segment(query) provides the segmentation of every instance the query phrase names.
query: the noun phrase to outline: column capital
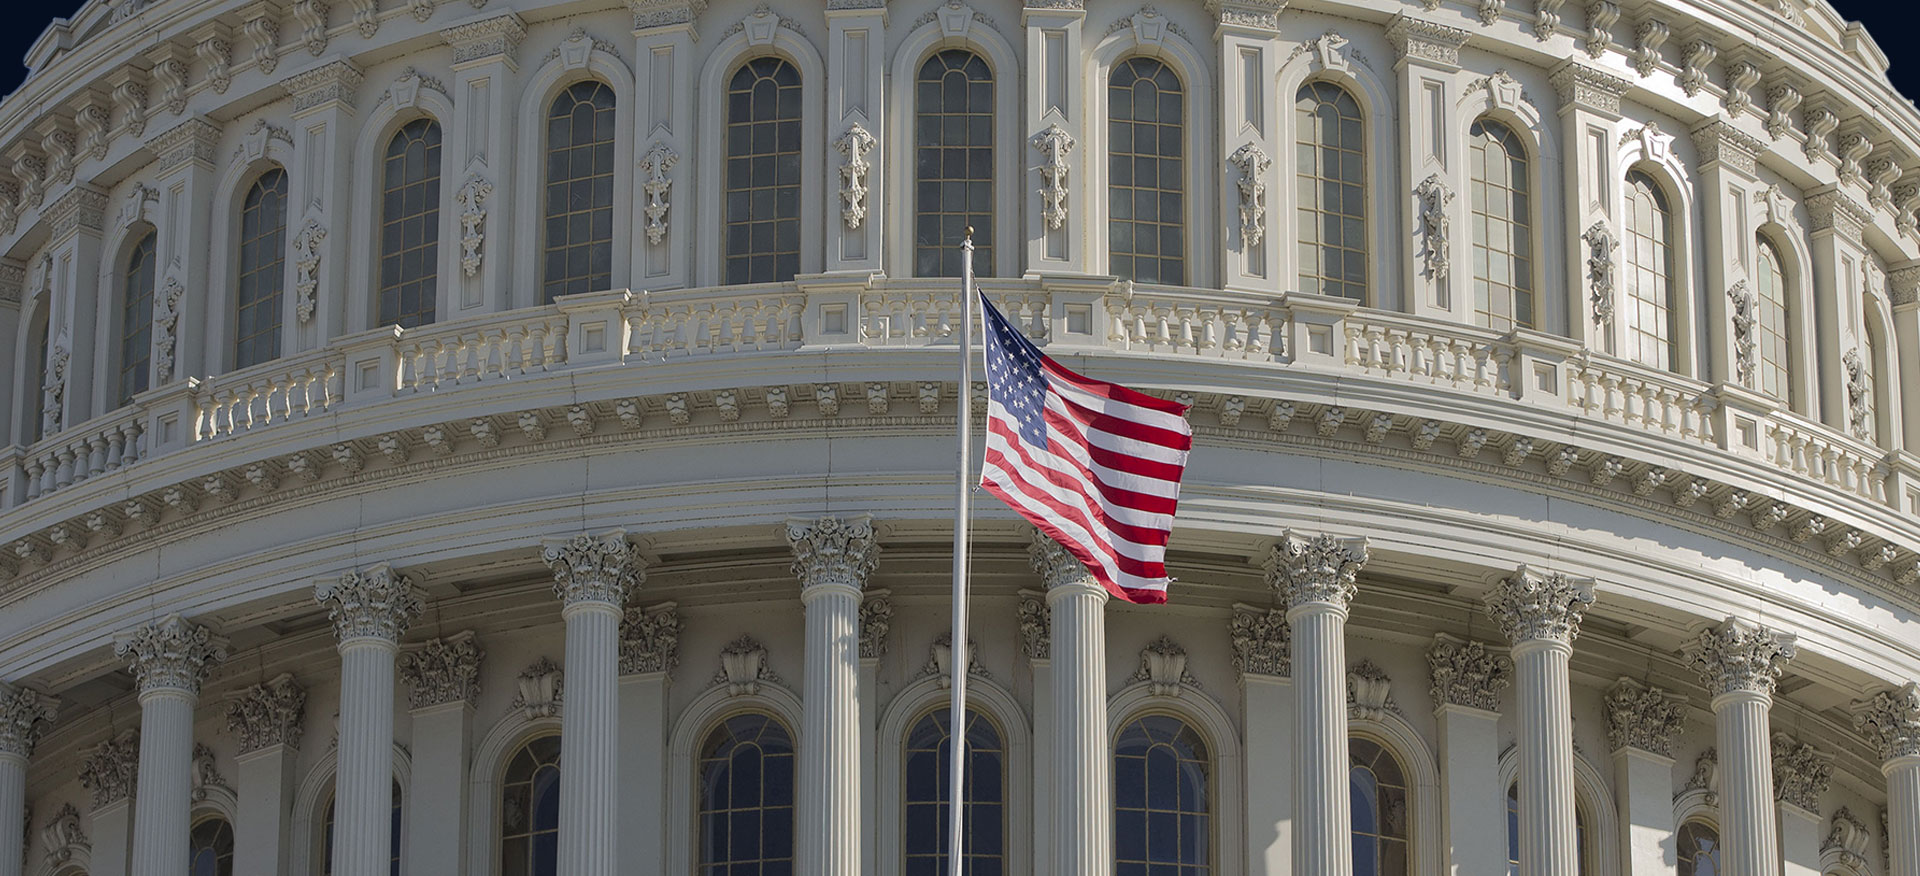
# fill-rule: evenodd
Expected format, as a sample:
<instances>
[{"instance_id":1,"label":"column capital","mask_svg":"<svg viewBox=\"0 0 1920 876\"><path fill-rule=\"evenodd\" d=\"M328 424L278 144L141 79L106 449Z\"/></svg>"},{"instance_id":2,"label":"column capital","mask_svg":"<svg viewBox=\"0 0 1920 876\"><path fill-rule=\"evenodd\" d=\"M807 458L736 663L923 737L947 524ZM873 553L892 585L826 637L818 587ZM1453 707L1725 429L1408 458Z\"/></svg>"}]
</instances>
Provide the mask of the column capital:
<instances>
[{"instance_id":1,"label":"column capital","mask_svg":"<svg viewBox=\"0 0 1920 876\"><path fill-rule=\"evenodd\" d=\"M550 539L543 543L541 557L554 576L554 591L567 608L584 603L601 603L617 609L624 605L629 595L645 581L645 561L628 541L624 530L617 529L596 535L583 533L566 539Z\"/></svg>"},{"instance_id":2,"label":"column capital","mask_svg":"<svg viewBox=\"0 0 1920 876\"><path fill-rule=\"evenodd\" d=\"M1833 769L1830 755L1785 733L1775 733L1771 740L1771 757L1773 780L1776 801L1792 805L1811 813L1819 813L1819 799L1830 785Z\"/></svg>"},{"instance_id":3,"label":"column capital","mask_svg":"<svg viewBox=\"0 0 1920 876\"><path fill-rule=\"evenodd\" d=\"M1459 69L1459 51L1468 41L1469 31L1409 16L1402 12L1394 15L1387 24L1386 36L1399 60L1418 60L1429 65L1451 69Z\"/></svg>"},{"instance_id":4,"label":"column capital","mask_svg":"<svg viewBox=\"0 0 1920 876\"><path fill-rule=\"evenodd\" d=\"M1595 66L1570 58L1550 69L1549 80L1564 108L1582 108L1605 114L1612 118L1619 118L1621 98L1633 87L1630 81Z\"/></svg>"},{"instance_id":5,"label":"column capital","mask_svg":"<svg viewBox=\"0 0 1920 876\"><path fill-rule=\"evenodd\" d=\"M1868 209L1852 199L1840 186L1832 185L1813 190L1803 200L1809 219L1809 232L1835 231L1847 240L1860 241L1865 226L1871 222L1872 214Z\"/></svg>"},{"instance_id":6,"label":"column capital","mask_svg":"<svg viewBox=\"0 0 1920 876\"><path fill-rule=\"evenodd\" d=\"M240 740L239 753L243 755L274 746L298 747L303 734L304 709L307 698L306 690L289 673L284 673L262 684L254 685L234 694L226 715L228 728L237 732Z\"/></svg>"},{"instance_id":7,"label":"column capital","mask_svg":"<svg viewBox=\"0 0 1920 876\"><path fill-rule=\"evenodd\" d=\"M409 686L409 707L415 710L457 702L472 704L480 693L479 670L486 653L479 647L474 631L466 630L443 637L434 638L416 646L409 646L399 657L400 678Z\"/></svg>"},{"instance_id":8,"label":"column capital","mask_svg":"<svg viewBox=\"0 0 1920 876\"><path fill-rule=\"evenodd\" d=\"M97 235L103 230L108 197L105 192L88 184L83 183L73 187L52 202L44 212L50 231L50 239L59 241L78 231L85 230Z\"/></svg>"},{"instance_id":9,"label":"column capital","mask_svg":"<svg viewBox=\"0 0 1920 876\"><path fill-rule=\"evenodd\" d=\"M355 110L355 92L364 79L364 73L355 65L341 56L335 59L284 79L281 84L288 95L294 99L294 116L298 118L310 112L338 105L349 112Z\"/></svg>"},{"instance_id":10,"label":"column capital","mask_svg":"<svg viewBox=\"0 0 1920 876\"><path fill-rule=\"evenodd\" d=\"M1430 669L1431 695L1436 707L1454 705L1496 712L1500 711L1500 692L1510 685L1511 661L1491 651L1480 641L1461 640L1446 634L1438 634L1427 654Z\"/></svg>"},{"instance_id":11,"label":"column capital","mask_svg":"<svg viewBox=\"0 0 1920 876\"><path fill-rule=\"evenodd\" d=\"M1692 128L1691 135L1699 154L1699 162L1703 169L1716 164L1722 164L1749 177L1755 174L1756 156L1765 151L1766 145L1738 128L1723 116L1715 116Z\"/></svg>"},{"instance_id":12,"label":"column capital","mask_svg":"<svg viewBox=\"0 0 1920 876\"><path fill-rule=\"evenodd\" d=\"M691 27L707 7L706 0L627 0L633 19L633 27L636 32L662 27L681 26Z\"/></svg>"},{"instance_id":13,"label":"column capital","mask_svg":"<svg viewBox=\"0 0 1920 876\"><path fill-rule=\"evenodd\" d=\"M1608 692L1605 702L1609 744L1612 752L1635 749L1670 758L1674 755L1672 744L1682 728L1684 720L1683 698L1670 692L1623 677Z\"/></svg>"},{"instance_id":14,"label":"column capital","mask_svg":"<svg viewBox=\"0 0 1920 876\"><path fill-rule=\"evenodd\" d=\"M1591 579L1574 577L1558 572L1543 571L1524 565L1501 581L1485 598L1487 612L1513 644L1545 640L1569 645L1576 637L1585 612L1595 601L1594 583Z\"/></svg>"},{"instance_id":15,"label":"column capital","mask_svg":"<svg viewBox=\"0 0 1920 876\"><path fill-rule=\"evenodd\" d=\"M876 567L878 550L870 515L859 515L851 518L823 517L814 520L790 519L786 526L786 536L795 557L791 572L801 579L803 591L821 585L843 585L862 590L870 572Z\"/></svg>"},{"instance_id":16,"label":"column capital","mask_svg":"<svg viewBox=\"0 0 1920 876\"><path fill-rule=\"evenodd\" d=\"M1853 703L1854 725L1876 748L1883 761L1920 756L1920 686L1910 682L1898 688L1879 692L1869 699Z\"/></svg>"},{"instance_id":17,"label":"column capital","mask_svg":"<svg viewBox=\"0 0 1920 876\"><path fill-rule=\"evenodd\" d=\"M1278 16L1286 8L1288 0L1205 0L1204 9L1215 17L1218 32L1237 31L1270 37L1278 28Z\"/></svg>"},{"instance_id":18,"label":"column capital","mask_svg":"<svg viewBox=\"0 0 1920 876\"><path fill-rule=\"evenodd\" d=\"M139 732L130 728L121 731L92 749L83 762L79 777L82 786L92 794L92 808L96 811L114 803L131 799L135 792L139 755Z\"/></svg>"},{"instance_id":19,"label":"column capital","mask_svg":"<svg viewBox=\"0 0 1920 876\"><path fill-rule=\"evenodd\" d=\"M375 639L395 643L421 611L421 602L410 578L394 571L390 565L383 563L362 570L348 571L335 581L322 581L316 587L316 602L329 605L329 613L341 645L360 639Z\"/></svg>"},{"instance_id":20,"label":"column capital","mask_svg":"<svg viewBox=\"0 0 1920 876\"><path fill-rule=\"evenodd\" d=\"M1286 603L1289 610L1311 604L1326 604L1345 610L1357 590L1356 578L1359 570L1369 560L1368 543L1365 538L1340 538L1327 534L1297 533L1289 528L1282 533L1278 544L1273 547L1265 569L1268 584Z\"/></svg>"},{"instance_id":21,"label":"column capital","mask_svg":"<svg viewBox=\"0 0 1920 876\"><path fill-rule=\"evenodd\" d=\"M57 699L27 687L0 683L0 755L13 755L24 759L31 757L42 732L56 717Z\"/></svg>"},{"instance_id":22,"label":"column capital","mask_svg":"<svg viewBox=\"0 0 1920 876\"><path fill-rule=\"evenodd\" d=\"M879 589L868 592L860 605L859 614L859 656L863 659L878 659L886 653L893 611L890 590Z\"/></svg>"},{"instance_id":23,"label":"column capital","mask_svg":"<svg viewBox=\"0 0 1920 876\"><path fill-rule=\"evenodd\" d=\"M1030 533L1029 558L1030 566L1042 579L1049 592L1063 586L1082 584L1098 588L1099 586L1081 561L1051 537L1034 527Z\"/></svg>"},{"instance_id":24,"label":"column capital","mask_svg":"<svg viewBox=\"0 0 1920 876\"><path fill-rule=\"evenodd\" d=\"M675 603L668 602L644 608L634 607L627 610L620 627L619 658L621 675L671 672L678 664L678 635L680 623Z\"/></svg>"},{"instance_id":25,"label":"column capital","mask_svg":"<svg viewBox=\"0 0 1920 876\"><path fill-rule=\"evenodd\" d=\"M1887 278L1890 301L1896 306L1911 306L1920 302L1920 261L1906 261L1891 266Z\"/></svg>"},{"instance_id":26,"label":"column capital","mask_svg":"<svg viewBox=\"0 0 1920 876\"><path fill-rule=\"evenodd\" d=\"M1291 678L1291 628L1284 609L1235 604L1229 629L1235 671L1243 678L1249 675Z\"/></svg>"},{"instance_id":27,"label":"column capital","mask_svg":"<svg viewBox=\"0 0 1920 876\"><path fill-rule=\"evenodd\" d=\"M202 116L192 116L145 141L144 148L154 155L162 173L169 173L190 163L196 163L207 168L213 168L216 156L215 152L221 132L221 126Z\"/></svg>"},{"instance_id":28,"label":"column capital","mask_svg":"<svg viewBox=\"0 0 1920 876\"><path fill-rule=\"evenodd\" d=\"M440 32L443 41L454 49L454 66L498 58L505 61L511 68L517 66L517 49L527 33L525 23L515 12L507 12L444 28Z\"/></svg>"},{"instance_id":29,"label":"column capital","mask_svg":"<svg viewBox=\"0 0 1920 876\"><path fill-rule=\"evenodd\" d=\"M1778 677L1796 653L1795 635L1781 632L1729 616L1723 623L1702 632L1690 649L1689 664L1699 674L1712 697L1737 692L1750 692L1769 697L1773 694Z\"/></svg>"},{"instance_id":30,"label":"column capital","mask_svg":"<svg viewBox=\"0 0 1920 876\"><path fill-rule=\"evenodd\" d=\"M178 614L169 614L143 626L119 634L115 639L115 655L127 660L137 680L142 695L155 691L170 690L197 697L201 682L213 666L225 659L227 642L204 626L187 621Z\"/></svg>"},{"instance_id":31,"label":"column capital","mask_svg":"<svg viewBox=\"0 0 1920 876\"><path fill-rule=\"evenodd\" d=\"M1024 589L1018 592L1017 618L1022 636L1023 653L1031 661L1042 661L1050 659L1051 649L1051 609L1043 593Z\"/></svg>"}]
</instances>

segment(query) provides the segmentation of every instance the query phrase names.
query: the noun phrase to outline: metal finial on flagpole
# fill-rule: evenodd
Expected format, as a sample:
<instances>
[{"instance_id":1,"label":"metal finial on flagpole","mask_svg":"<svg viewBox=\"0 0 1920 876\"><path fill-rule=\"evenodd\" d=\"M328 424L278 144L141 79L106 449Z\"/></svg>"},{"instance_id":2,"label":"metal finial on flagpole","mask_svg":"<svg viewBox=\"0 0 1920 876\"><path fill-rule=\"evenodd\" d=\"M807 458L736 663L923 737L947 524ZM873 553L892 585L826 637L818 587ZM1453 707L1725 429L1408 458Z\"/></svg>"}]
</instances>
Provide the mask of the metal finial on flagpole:
<instances>
[{"instance_id":1,"label":"metal finial on flagpole","mask_svg":"<svg viewBox=\"0 0 1920 876\"><path fill-rule=\"evenodd\" d=\"M958 449L955 534L954 539L952 628L950 646L951 698L949 714L948 876L963 876L966 701L965 686L971 656L967 632L968 527L970 512L971 460L971 345L974 314L973 229L970 225L960 246L962 274L961 306L962 314L959 348L960 368L957 415Z\"/></svg>"}]
</instances>

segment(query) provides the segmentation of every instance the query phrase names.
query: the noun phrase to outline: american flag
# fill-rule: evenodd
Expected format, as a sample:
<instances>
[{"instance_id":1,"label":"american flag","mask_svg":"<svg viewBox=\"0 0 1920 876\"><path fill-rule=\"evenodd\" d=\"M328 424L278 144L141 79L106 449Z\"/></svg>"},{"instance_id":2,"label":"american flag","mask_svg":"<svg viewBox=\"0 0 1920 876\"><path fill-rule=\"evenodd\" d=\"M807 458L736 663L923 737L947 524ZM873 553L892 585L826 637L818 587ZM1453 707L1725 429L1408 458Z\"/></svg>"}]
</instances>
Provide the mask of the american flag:
<instances>
[{"instance_id":1,"label":"american flag","mask_svg":"<svg viewBox=\"0 0 1920 876\"><path fill-rule=\"evenodd\" d=\"M1180 481L1191 445L1191 428L1183 416L1186 406L1077 374L1040 353L982 294L986 329L985 356L989 393L986 451L980 484L1083 562L1091 574L1114 596L1135 603L1164 603L1169 580L1164 567L1165 548L1176 509Z\"/></svg>"}]
</instances>

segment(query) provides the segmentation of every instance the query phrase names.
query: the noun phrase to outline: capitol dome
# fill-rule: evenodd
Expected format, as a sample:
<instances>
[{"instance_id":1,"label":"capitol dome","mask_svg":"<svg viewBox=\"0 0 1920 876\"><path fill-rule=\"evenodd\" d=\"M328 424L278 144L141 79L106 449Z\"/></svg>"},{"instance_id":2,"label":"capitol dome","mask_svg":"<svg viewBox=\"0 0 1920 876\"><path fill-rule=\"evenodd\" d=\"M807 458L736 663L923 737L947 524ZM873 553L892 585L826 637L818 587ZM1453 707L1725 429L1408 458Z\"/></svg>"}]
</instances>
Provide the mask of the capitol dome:
<instances>
[{"instance_id":1,"label":"capitol dome","mask_svg":"<svg viewBox=\"0 0 1920 876\"><path fill-rule=\"evenodd\" d=\"M0 876L931 876L944 872L948 670L968 670L965 876L1920 876L1920 113L1887 80L1888 53L1824 0L786 0L91 0L33 44L27 81L0 108L0 701ZM956 425L986 403L957 378L961 237L972 227L982 290L1045 352L1073 369L1188 405L1195 442L1168 551L1169 605L1111 601L1080 564L983 493L973 515L970 641L948 637Z\"/></svg>"}]
</instances>

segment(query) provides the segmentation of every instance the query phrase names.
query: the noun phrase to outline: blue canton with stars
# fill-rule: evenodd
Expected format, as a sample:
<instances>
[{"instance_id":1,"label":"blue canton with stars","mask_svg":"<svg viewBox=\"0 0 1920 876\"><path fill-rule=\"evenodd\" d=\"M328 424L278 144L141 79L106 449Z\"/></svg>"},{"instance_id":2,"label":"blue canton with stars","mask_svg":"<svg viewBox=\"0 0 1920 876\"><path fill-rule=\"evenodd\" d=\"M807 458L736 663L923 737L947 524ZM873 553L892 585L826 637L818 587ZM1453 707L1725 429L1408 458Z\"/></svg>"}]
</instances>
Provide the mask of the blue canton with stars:
<instances>
[{"instance_id":1,"label":"blue canton with stars","mask_svg":"<svg viewBox=\"0 0 1920 876\"><path fill-rule=\"evenodd\" d=\"M1016 427L1023 443L1043 450L1049 446L1043 414L1048 383L1041 366L1043 354L1030 342L982 295L980 299L984 309L986 327L985 358L990 398L1001 405Z\"/></svg>"}]
</instances>

